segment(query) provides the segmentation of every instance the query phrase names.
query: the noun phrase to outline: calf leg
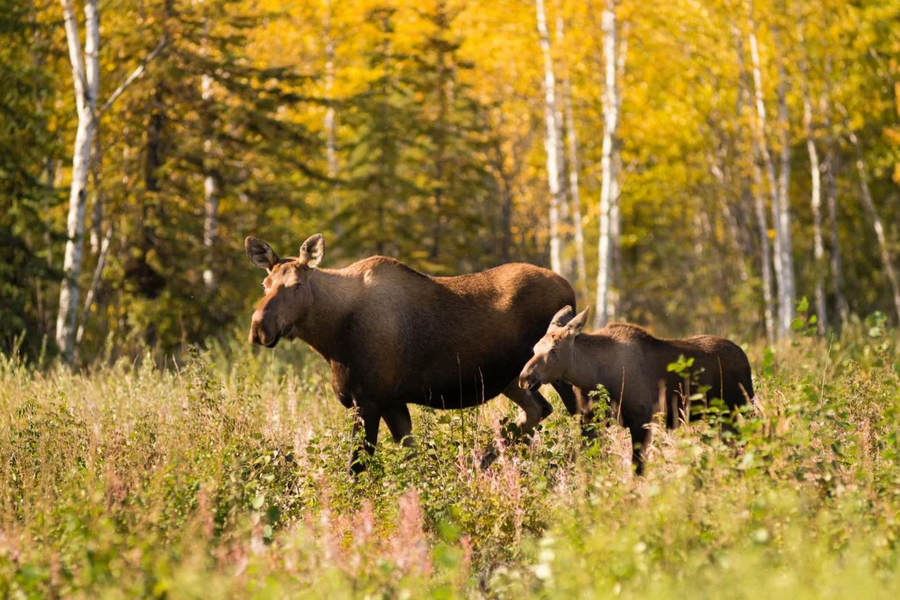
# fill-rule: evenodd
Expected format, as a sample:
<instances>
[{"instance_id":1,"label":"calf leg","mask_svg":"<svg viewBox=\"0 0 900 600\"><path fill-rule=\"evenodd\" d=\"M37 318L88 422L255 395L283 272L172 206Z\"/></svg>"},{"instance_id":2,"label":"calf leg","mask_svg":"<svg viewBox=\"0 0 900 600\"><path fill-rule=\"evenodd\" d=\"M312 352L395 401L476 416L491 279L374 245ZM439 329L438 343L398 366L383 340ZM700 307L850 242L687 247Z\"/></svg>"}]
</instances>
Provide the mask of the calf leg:
<instances>
[{"instance_id":1,"label":"calf leg","mask_svg":"<svg viewBox=\"0 0 900 600\"><path fill-rule=\"evenodd\" d=\"M363 410L358 408L355 413L351 435L352 439L353 449L350 456L349 467L351 474L356 475L364 471L366 467L360 460L361 454L361 450L365 450L370 456L373 455L377 444L378 433L381 416L372 410ZM360 444L358 438L361 427L364 429L364 440Z\"/></svg>"},{"instance_id":2,"label":"calf leg","mask_svg":"<svg viewBox=\"0 0 900 600\"><path fill-rule=\"evenodd\" d=\"M574 416L580 414L584 407L580 407L572 386L561 381L556 381L551 384L559 395L563 403L569 414Z\"/></svg>"}]
</instances>

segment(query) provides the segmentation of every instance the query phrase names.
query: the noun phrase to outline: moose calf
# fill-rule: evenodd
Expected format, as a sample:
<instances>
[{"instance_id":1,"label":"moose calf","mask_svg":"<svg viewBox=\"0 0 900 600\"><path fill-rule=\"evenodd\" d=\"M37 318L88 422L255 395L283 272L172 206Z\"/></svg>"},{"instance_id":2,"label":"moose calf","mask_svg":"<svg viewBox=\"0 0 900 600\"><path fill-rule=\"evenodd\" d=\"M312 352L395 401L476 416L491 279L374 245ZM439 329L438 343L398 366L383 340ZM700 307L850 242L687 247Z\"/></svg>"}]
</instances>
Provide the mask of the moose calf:
<instances>
[{"instance_id":1,"label":"moose calf","mask_svg":"<svg viewBox=\"0 0 900 600\"><path fill-rule=\"evenodd\" d=\"M674 429L685 400L690 397L690 385L708 389L707 397L721 399L730 411L742 406L754 397L749 361L741 348L727 339L703 334L685 339L659 339L640 327L622 323L613 323L594 333L582 333L587 317L588 309L572 318L573 310L567 306L556 313L543 337L534 347L534 355L520 373L519 386L527 390L535 390L545 383L563 381L574 386L585 421L593 419L592 393L601 384L610 394L611 408L631 434L633 449L633 465L638 475L643 472L645 450L649 442L650 431L648 425L657 411L665 409L667 426ZM690 368L695 375L694 379L685 379L680 373L668 371L668 366L682 358L694 360ZM661 407L660 398L665 398L665 407Z\"/></svg>"}]
</instances>

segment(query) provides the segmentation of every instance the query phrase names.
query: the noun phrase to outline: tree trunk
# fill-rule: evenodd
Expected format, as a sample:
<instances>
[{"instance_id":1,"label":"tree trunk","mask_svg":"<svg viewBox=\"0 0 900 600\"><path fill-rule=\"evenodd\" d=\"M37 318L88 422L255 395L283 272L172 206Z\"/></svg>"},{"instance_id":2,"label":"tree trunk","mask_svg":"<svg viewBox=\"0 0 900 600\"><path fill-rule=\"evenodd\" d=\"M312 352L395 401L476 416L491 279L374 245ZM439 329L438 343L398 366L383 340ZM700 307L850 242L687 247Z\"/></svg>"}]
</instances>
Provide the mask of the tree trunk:
<instances>
[{"instance_id":1,"label":"tree trunk","mask_svg":"<svg viewBox=\"0 0 900 600\"><path fill-rule=\"evenodd\" d=\"M96 126L94 138L94 149L91 164L91 168L93 183L92 209L90 235L89 239L91 254L95 257L99 255L101 243L102 233L103 204L99 187L100 169L101 168L100 159L102 152L101 140L100 115L96 115ZM76 344L79 342L76 335Z\"/></svg>"},{"instance_id":2,"label":"tree trunk","mask_svg":"<svg viewBox=\"0 0 900 600\"><path fill-rule=\"evenodd\" d=\"M99 17L96 0L85 0L85 20L86 40L83 54L81 47L76 19L71 0L61 0L64 13L65 28L70 61L72 67L78 122L73 150L72 176L67 223L67 241L65 249L56 332L56 342L66 360L71 361L73 356L77 312L79 303L79 282L83 259L83 245L86 193L96 121L95 116L99 78Z\"/></svg>"},{"instance_id":3,"label":"tree trunk","mask_svg":"<svg viewBox=\"0 0 900 600\"><path fill-rule=\"evenodd\" d=\"M86 323L99 286L107 258L114 230L111 223L101 241L99 248L97 261L92 278L91 284L86 295L80 321L78 327L76 337L76 351L82 343Z\"/></svg>"},{"instance_id":4,"label":"tree trunk","mask_svg":"<svg viewBox=\"0 0 900 600\"><path fill-rule=\"evenodd\" d=\"M849 307L844 292L844 288L838 218L838 194L836 177L840 165L830 115L830 106L831 90L830 81L832 74L832 62L829 56L825 62L825 92L820 99L820 110L824 120L823 126L828 135L828 148L823 166L824 168L826 198L830 228L830 267L837 310L834 321L834 325L838 330L849 317Z\"/></svg>"},{"instance_id":5,"label":"tree trunk","mask_svg":"<svg viewBox=\"0 0 900 600\"><path fill-rule=\"evenodd\" d=\"M557 273L562 273L562 247L560 233L560 208L562 201L562 193L559 176L559 145L558 138L559 128L556 117L557 113L556 102L555 79L545 12L544 0L536 0L537 24L544 65L544 76L543 83L545 98L545 105L544 109L546 129L545 140L545 148L547 159L547 172L550 194L549 217L550 241L550 259L551 269Z\"/></svg>"},{"instance_id":6,"label":"tree trunk","mask_svg":"<svg viewBox=\"0 0 900 600\"><path fill-rule=\"evenodd\" d=\"M571 168L568 164L568 159L566 149L566 122L564 114L566 90L565 91L566 71L564 64L559 70L562 74L562 79L555 77L559 87L555 104L555 121L558 129L556 137L558 164L558 178L560 189L560 221L561 251L563 255L574 242L574 211L569 183L569 173ZM564 48L564 21L560 4L557 0L556 5L557 12L556 23L556 43L558 48ZM573 272L576 272L575 257L561 256L562 275L569 280L573 280Z\"/></svg>"},{"instance_id":7,"label":"tree trunk","mask_svg":"<svg viewBox=\"0 0 900 600\"><path fill-rule=\"evenodd\" d=\"M206 138L204 142L204 231L203 242L205 255L204 260L205 265L202 276L205 285L208 291L215 291L217 283L214 265L214 247L217 235L217 216L219 205L219 183L214 164L215 160L215 150L213 137L215 126L215 119L212 114L213 92L213 79L208 75L204 74L201 78L201 88L202 97L207 113Z\"/></svg>"},{"instance_id":8,"label":"tree trunk","mask_svg":"<svg viewBox=\"0 0 900 600\"><path fill-rule=\"evenodd\" d=\"M771 249L768 234L768 227L765 210L765 200L763 194L763 178L759 162L759 152L755 134L751 141L752 153L752 185L746 185L746 181L742 180L742 198L752 199L754 212L759 236L760 254L760 272L762 284L764 315L764 325L766 338L770 346L774 341L775 330L774 323L774 309L772 285L771 260ZM737 100L736 111L739 118L743 115L744 106L751 105L748 87L745 81L745 65L743 41L738 25L732 25L732 31L736 47L739 70L739 92Z\"/></svg>"},{"instance_id":9,"label":"tree trunk","mask_svg":"<svg viewBox=\"0 0 900 600\"><path fill-rule=\"evenodd\" d=\"M841 249L839 234L838 213L838 197L836 175L839 165L837 154L833 146L827 153L824 167L826 198L828 213L830 236L830 268L837 309L837 317L834 325L839 329L849 316L849 308L844 291Z\"/></svg>"},{"instance_id":10,"label":"tree trunk","mask_svg":"<svg viewBox=\"0 0 900 600\"><path fill-rule=\"evenodd\" d=\"M775 321L775 310L772 275L772 263L771 248L768 234L769 230L767 220L765 202L763 195L763 177L761 168L759 164L759 152L758 145L754 142L753 178L754 188L754 208L758 225L760 238L761 268L761 276L763 288L764 310L764 318L767 340L771 345L774 341L776 332Z\"/></svg>"},{"instance_id":11,"label":"tree trunk","mask_svg":"<svg viewBox=\"0 0 900 600\"><path fill-rule=\"evenodd\" d=\"M445 187L446 167L448 116L451 101L450 76L444 53L443 46L438 45L436 99L438 108L434 128L435 155L434 160L434 176L436 184L434 191L434 220L432 230L432 247L429 257L432 262L439 263L442 233L444 191ZM441 18L441 25L446 28L446 22ZM438 10L443 11L446 7L439 5Z\"/></svg>"},{"instance_id":12,"label":"tree trunk","mask_svg":"<svg viewBox=\"0 0 900 600\"><path fill-rule=\"evenodd\" d=\"M573 224L574 236L577 289L582 300L586 300L589 294L587 280L585 253L579 180L579 169L577 133L575 126L571 84L568 71L564 69L562 86L568 159L568 189L571 202L571 217ZM562 43L564 32L562 23L558 27L560 45Z\"/></svg>"},{"instance_id":13,"label":"tree trunk","mask_svg":"<svg viewBox=\"0 0 900 600\"><path fill-rule=\"evenodd\" d=\"M799 30L799 37L804 53L801 65L801 74L803 78L804 125L810 164L811 182L811 206L813 217L814 267L814 293L817 318L817 332L821 335L825 334L827 327L827 311L825 291L825 283L824 246L822 230L822 220L821 167L814 137L811 94L809 86L809 63L806 52L803 27L801 23Z\"/></svg>"},{"instance_id":14,"label":"tree trunk","mask_svg":"<svg viewBox=\"0 0 900 600\"><path fill-rule=\"evenodd\" d=\"M613 150L614 154L613 168L612 193L610 208L610 238L612 269L609 302L610 318L614 319L619 309L619 292L622 282L622 253L621 242L622 222L621 199L621 184L622 162L617 140L614 140ZM622 95L619 87L624 79L625 63L627 55L628 35L631 26L628 22L624 22L617 33L616 38L616 114L621 115Z\"/></svg>"},{"instance_id":15,"label":"tree trunk","mask_svg":"<svg viewBox=\"0 0 900 600\"><path fill-rule=\"evenodd\" d=\"M881 219L874 204L870 189L867 170L860 142L855 133L851 131L848 136L856 151L856 164L860 182L863 205L873 224L879 248L881 260L885 276L889 283L898 323L900 323L900 283L893 265L888 244Z\"/></svg>"},{"instance_id":16,"label":"tree trunk","mask_svg":"<svg viewBox=\"0 0 900 600\"><path fill-rule=\"evenodd\" d=\"M331 24L332 14L331 0L324 0L325 6L325 16L324 20L325 34L325 53L326 57L325 70L325 90L327 106L324 122L326 137L327 176L335 179L338 170L337 165L335 112L333 94L333 90L335 75L335 46Z\"/></svg>"},{"instance_id":17,"label":"tree trunk","mask_svg":"<svg viewBox=\"0 0 900 600\"><path fill-rule=\"evenodd\" d=\"M785 296L784 291L785 287L782 256L783 252L781 245L783 238L781 231L781 216L779 190L774 164L766 137L767 117L763 95L762 78L755 22L753 16L753 7L752 0L748 0L749 14L749 42L751 57L751 63L754 85L754 95L756 110L756 118L754 124L754 132L758 153L763 162L770 196L775 230L774 245L774 255L775 278L778 290L778 312L779 316L777 329L779 337L785 335L783 320L784 310L781 305ZM761 219L759 224L764 227L765 219ZM790 332L790 322L786 329ZM761 201L760 197L757 202Z\"/></svg>"},{"instance_id":18,"label":"tree trunk","mask_svg":"<svg viewBox=\"0 0 900 600\"><path fill-rule=\"evenodd\" d=\"M789 189L791 168L790 123L787 105L787 78L784 67L784 61L780 59L778 71L778 89L781 169L779 173L778 204L778 227L776 231L781 238L778 245L782 280L783 284L780 288L779 314L780 320L780 330L782 337L790 337L792 330L792 324L795 312L796 296L792 249L792 244Z\"/></svg>"},{"instance_id":19,"label":"tree trunk","mask_svg":"<svg viewBox=\"0 0 900 600\"><path fill-rule=\"evenodd\" d=\"M618 219L612 205L617 202L618 190L616 168L616 136L619 104L617 84L616 33L616 21L615 2L610 0L605 6L602 12L602 27L605 64L605 88L603 96L604 124L601 165L602 180L601 184L598 255L598 277L595 320L595 326L599 328L607 324L611 312L610 291L612 260L611 220Z\"/></svg>"},{"instance_id":20,"label":"tree trunk","mask_svg":"<svg viewBox=\"0 0 900 600\"><path fill-rule=\"evenodd\" d=\"M805 85L804 96L804 121L806 132L808 153L810 162L811 180L811 205L813 216L814 255L815 265L815 303L817 315L817 329L820 336L825 333L827 326L827 316L825 292L824 267L824 247L822 229L822 217L821 206L822 202L821 191L820 163L813 135L811 107L809 89Z\"/></svg>"}]
</instances>

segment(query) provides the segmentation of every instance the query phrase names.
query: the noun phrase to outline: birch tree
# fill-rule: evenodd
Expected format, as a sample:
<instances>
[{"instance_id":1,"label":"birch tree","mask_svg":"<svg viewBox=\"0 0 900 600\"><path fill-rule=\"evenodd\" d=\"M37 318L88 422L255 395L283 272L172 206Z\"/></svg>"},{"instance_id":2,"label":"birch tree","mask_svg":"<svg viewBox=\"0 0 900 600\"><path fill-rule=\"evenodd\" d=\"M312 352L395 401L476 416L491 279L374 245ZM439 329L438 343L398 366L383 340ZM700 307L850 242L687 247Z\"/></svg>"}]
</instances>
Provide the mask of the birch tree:
<instances>
[{"instance_id":1,"label":"birch tree","mask_svg":"<svg viewBox=\"0 0 900 600\"><path fill-rule=\"evenodd\" d=\"M609 0L602 11L601 24L604 53L605 88L603 94L604 128L602 145L601 166L602 179L600 200L597 291L595 318L595 327L603 327L608 321L611 313L610 290L612 264L611 225L611 218L615 216L611 211L613 202L617 201L618 191L616 168L616 137L619 103L617 81L617 67L616 4L614 0Z\"/></svg>"},{"instance_id":2,"label":"birch tree","mask_svg":"<svg viewBox=\"0 0 900 600\"><path fill-rule=\"evenodd\" d=\"M166 36L162 38L156 47L122 82L109 96L102 106L98 107L99 81L99 58L100 42L97 0L86 0L84 8L85 18L85 44L82 52L77 20L72 0L61 0L69 59L72 68L77 120L76 136L73 148L72 175L67 222L67 239L64 254L63 271L56 328L56 343L66 360L71 361L74 353L79 297L79 279L82 271L85 212L88 180L92 166L99 172L99 165L92 162L100 158L92 153L100 116L110 109L130 85L144 74L147 64L161 52L166 44ZM108 246L98 245L98 268L95 280L102 272ZM95 199L97 219L102 213L102 196L98 194ZM93 299L93 293L89 293L88 299Z\"/></svg>"},{"instance_id":3,"label":"birch tree","mask_svg":"<svg viewBox=\"0 0 900 600\"><path fill-rule=\"evenodd\" d=\"M868 173L859 137L851 130L848 137L856 152L856 163L863 206L871 221L875 232L884 274L889 284L890 290L898 321L900 323L900 282L894 267L882 220L875 206L870 189Z\"/></svg>"},{"instance_id":4,"label":"birch tree","mask_svg":"<svg viewBox=\"0 0 900 600\"><path fill-rule=\"evenodd\" d=\"M86 195L91 158L91 152L96 125L97 98L99 83L99 17L96 0L86 0L84 8L85 18L85 43L82 51L77 21L72 0L61 0L69 57L72 69L77 116L77 126L72 159L72 175L67 222L67 240L64 253L63 276L60 287L59 309L56 326L56 342L64 357L70 361L73 354L76 329L76 319L79 302L79 279L82 267Z\"/></svg>"},{"instance_id":5,"label":"birch tree","mask_svg":"<svg viewBox=\"0 0 900 600\"><path fill-rule=\"evenodd\" d=\"M821 167L813 133L811 105L809 87L804 85L804 122L807 147L810 162L811 184L811 206L813 217L813 229L815 281L814 288L815 303L817 316L817 328L819 335L824 334L827 326L827 311L825 294L824 265L824 246L822 230L822 214Z\"/></svg>"},{"instance_id":6,"label":"birch tree","mask_svg":"<svg viewBox=\"0 0 900 600\"><path fill-rule=\"evenodd\" d=\"M760 255L760 273L763 297L765 335L770 344L774 342L775 330L775 310L772 274L772 257L768 221L766 214L763 177L760 162L760 154L757 137L755 133L751 136L752 162L752 186L748 186L752 199L753 207L759 239ZM736 47L739 73L738 78L739 89L737 111L738 115L742 114L745 106L751 106L750 95L745 79L745 68L744 45L738 26L734 25L732 31Z\"/></svg>"},{"instance_id":7,"label":"birch tree","mask_svg":"<svg viewBox=\"0 0 900 600\"><path fill-rule=\"evenodd\" d=\"M560 178L559 133L559 126L557 119L556 84L550 47L544 0L536 0L537 25L544 66L543 84L545 99L544 113L546 130L545 139L548 184L550 193L549 214L550 246L550 257L551 269L557 273L562 273L562 247L560 229L560 212L562 201L562 190Z\"/></svg>"},{"instance_id":8,"label":"birch tree","mask_svg":"<svg viewBox=\"0 0 900 600\"><path fill-rule=\"evenodd\" d=\"M811 207L813 219L814 273L814 298L817 316L817 331L821 336L825 333L827 326L827 310L825 292L824 263L824 245L822 229L822 210L821 167L813 129L812 102L809 82L810 74L808 55L802 23L799 29L799 37L800 43L803 48L803 57L801 63L801 72L803 80L803 93L804 125L807 149L810 164L811 186Z\"/></svg>"},{"instance_id":9,"label":"birch tree","mask_svg":"<svg viewBox=\"0 0 900 600\"><path fill-rule=\"evenodd\" d=\"M825 89L820 98L820 112L823 116L823 129L828 132L827 149L823 165L824 175L824 183L829 222L830 254L829 266L832 278L832 283L837 311L837 327L846 321L849 316L849 309L844 290L841 250L838 222L838 207L837 172L839 168L839 158L836 137L832 129L832 122L830 117L832 60L830 56L825 60Z\"/></svg>"},{"instance_id":10,"label":"birch tree","mask_svg":"<svg viewBox=\"0 0 900 600\"><path fill-rule=\"evenodd\" d=\"M324 120L326 142L327 176L333 180L337 174L336 131L334 99L335 63L335 42L332 27L332 5L331 0L324 0L325 15L324 19L325 41L325 97L327 105Z\"/></svg>"},{"instance_id":11,"label":"birch tree","mask_svg":"<svg viewBox=\"0 0 900 600\"><path fill-rule=\"evenodd\" d=\"M577 133L572 98L571 79L566 64L562 70L562 89L567 150L568 182L568 196L571 201L571 219L573 223L577 287L579 293L583 299L587 299L588 295L586 263L585 257L579 177L579 163ZM560 14L557 21L558 43L562 48L565 32L564 22Z\"/></svg>"},{"instance_id":12,"label":"birch tree","mask_svg":"<svg viewBox=\"0 0 900 600\"><path fill-rule=\"evenodd\" d=\"M778 194L776 235L780 236L777 259L780 265L781 279L779 302L779 330L782 337L790 336L796 301L790 209L790 181L791 163L790 122L787 104L787 87L788 83L783 56L779 55L778 80L779 125L780 141L780 163ZM781 49L781 44L776 41L776 45Z\"/></svg>"},{"instance_id":13,"label":"birch tree","mask_svg":"<svg viewBox=\"0 0 900 600\"><path fill-rule=\"evenodd\" d=\"M214 140L215 118L212 113L213 99L213 78L208 74L204 73L201 77L201 97L206 111L205 120L206 136L203 143L204 158L203 163L204 216L203 237L203 245L205 250L203 277L204 284L209 291L213 291L216 286L216 277L213 265L214 259L213 255L218 226L219 186L218 176L213 165L215 164L215 144Z\"/></svg>"},{"instance_id":14,"label":"birch tree","mask_svg":"<svg viewBox=\"0 0 900 600\"><path fill-rule=\"evenodd\" d=\"M753 127L759 157L762 160L770 197L775 232L774 243L774 263L778 294L778 325L777 329L779 337L787 334L790 330L790 324L793 314L793 306L784 307L787 287L785 269L782 226L782 210L780 206L780 192L773 159L766 135L767 125L767 115L763 92L762 74L752 0L748 0L749 18L749 30L748 34L754 87L755 115Z\"/></svg>"}]
</instances>

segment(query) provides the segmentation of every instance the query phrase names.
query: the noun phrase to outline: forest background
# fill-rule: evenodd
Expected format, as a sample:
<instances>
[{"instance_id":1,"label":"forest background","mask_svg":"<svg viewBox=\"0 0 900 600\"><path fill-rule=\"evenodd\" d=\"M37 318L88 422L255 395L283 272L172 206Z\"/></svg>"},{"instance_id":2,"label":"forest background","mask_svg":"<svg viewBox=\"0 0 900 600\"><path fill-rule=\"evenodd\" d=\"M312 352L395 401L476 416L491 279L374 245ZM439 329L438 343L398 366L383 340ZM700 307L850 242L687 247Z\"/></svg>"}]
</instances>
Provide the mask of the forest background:
<instances>
[{"instance_id":1,"label":"forest background","mask_svg":"<svg viewBox=\"0 0 900 600\"><path fill-rule=\"evenodd\" d=\"M807 296L819 334L876 311L900 321L900 1L684 0L663 3L587 0L320 0L260 1L0 0L0 347L33 357L58 355L84 365L103 353L132 354L148 347L164 355L211 338L242 338L260 278L242 253L245 235L260 236L288 255L310 234L322 231L328 247L327 266L340 266L379 252L431 274L464 273L515 260L546 265L570 278L582 304L595 306L597 325L614 318L644 323L665 336L704 332L775 342L803 324L795 309Z\"/></svg>"}]
</instances>

